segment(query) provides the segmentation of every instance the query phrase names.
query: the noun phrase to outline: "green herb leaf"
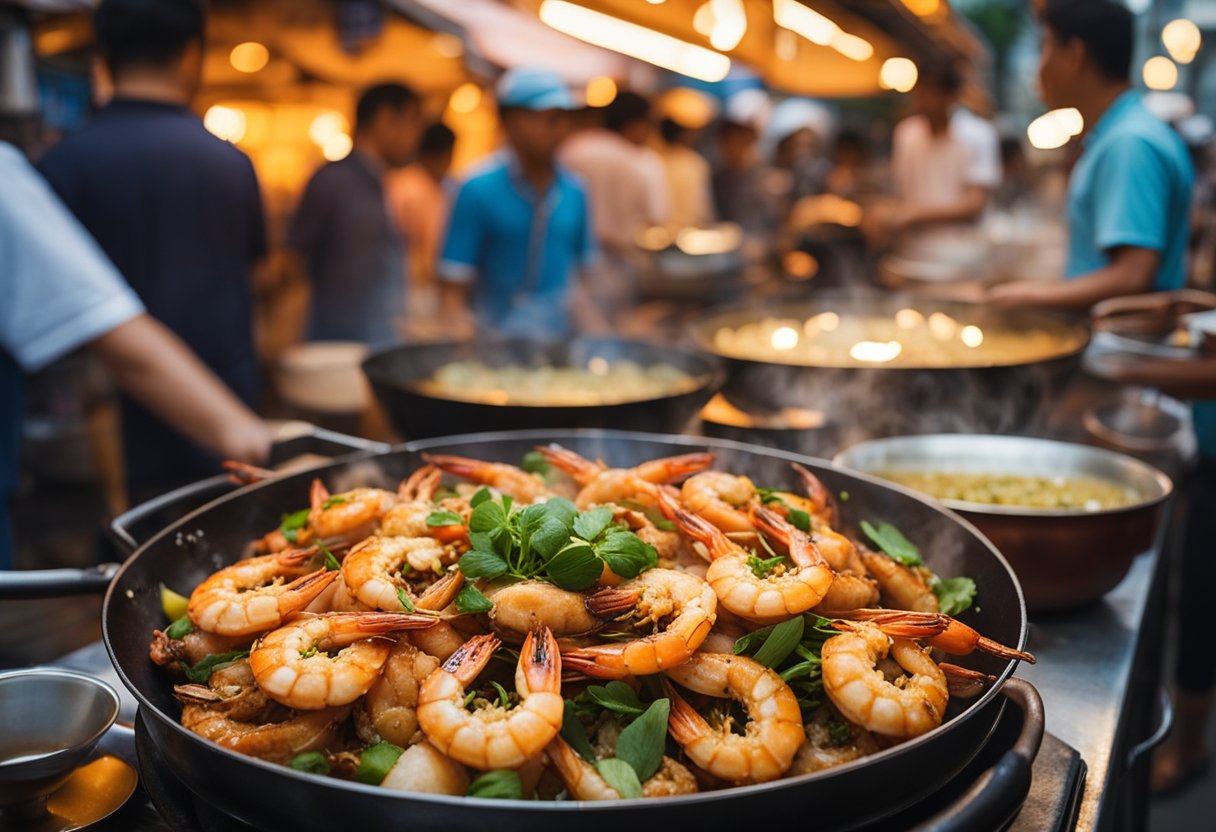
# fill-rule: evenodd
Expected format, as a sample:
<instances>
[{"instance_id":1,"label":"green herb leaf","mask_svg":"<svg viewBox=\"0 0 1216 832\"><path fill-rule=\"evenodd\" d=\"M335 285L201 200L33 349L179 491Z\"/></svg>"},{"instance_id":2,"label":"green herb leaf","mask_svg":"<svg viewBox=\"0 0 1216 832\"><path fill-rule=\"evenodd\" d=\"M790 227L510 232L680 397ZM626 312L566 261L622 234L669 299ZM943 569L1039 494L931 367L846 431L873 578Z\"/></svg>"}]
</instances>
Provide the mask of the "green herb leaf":
<instances>
[{"instance_id":1,"label":"green herb leaf","mask_svg":"<svg viewBox=\"0 0 1216 832\"><path fill-rule=\"evenodd\" d=\"M307 525L310 512L310 509L306 508L292 513L283 515L279 529L280 531L289 542L294 543L297 541L297 534L299 530Z\"/></svg>"},{"instance_id":2,"label":"green herb leaf","mask_svg":"<svg viewBox=\"0 0 1216 832\"><path fill-rule=\"evenodd\" d=\"M906 566L918 566L923 564L919 549L906 538L899 530L889 523L882 522L876 529L869 521L862 520L860 525L866 536L884 552L893 559Z\"/></svg>"},{"instance_id":3,"label":"green herb leaf","mask_svg":"<svg viewBox=\"0 0 1216 832\"><path fill-rule=\"evenodd\" d=\"M561 588L574 591L581 591L595 584L603 572L603 562L586 543L570 543L550 559L545 567L548 579Z\"/></svg>"},{"instance_id":4,"label":"green herb leaf","mask_svg":"<svg viewBox=\"0 0 1216 832\"><path fill-rule=\"evenodd\" d=\"M639 782L643 782L655 773L661 764L666 742L668 717L671 702L664 698L655 701L638 717L620 732L616 750L616 758L629 764L636 773Z\"/></svg>"},{"instance_id":5,"label":"green herb leaf","mask_svg":"<svg viewBox=\"0 0 1216 832\"><path fill-rule=\"evenodd\" d=\"M547 517L556 519L563 523L567 528L572 528L575 519L579 513L577 507L570 501L564 498L556 497L546 501L543 505Z\"/></svg>"},{"instance_id":6,"label":"green herb leaf","mask_svg":"<svg viewBox=\"0 0 1216 832\"><path fill-rule=\"evenodd\" d=\"M594 550L608 565L615 574L625 578L633 578L658 564L657 550L631 532L625 531L612 531L600 542L594 545Z\"/></svg>"},{"instance_id":7,"label":"green herb leaf","mask_svg":"<svg viewBox=\"0 0 1216 832\"><path fill-rule=\"evenodd\" d=\"M336 495L328 498L323 502L321 508L325 510L337 505L343 504L349 502L349 498L340 495Z\"/></svg>"},{"instance_id":8,"label":"green herb leaf","mask_svg":"<svg viewBox=\"0 0 1216 832\"><path fill-rule=\"evenodd\" d=\"M398 759L403 752L402 748L386 741L382 741L364 749L361 755L359 765L355 774L355 780L362 783L373 785L379 785L396 763Z\"/></svg>"},{"instance_id":9,"label":"green herb leaf","mask_svg":"<svg viewBox=\"0 0 1216 832\"><path fill-rule=\"evenodd\" d=\"M490 500L485 500L475 507L469 520L469 528L471 532L482 532L489 533L504 528L507 522L507 512L503 504Z\"/></svg>"},{"instance_id":10,"label":"green herb leaf","mask_svg":"<svg viewBox=\"0 0 1216 832\"><path fill-rule=\"evenodd\" d=\"M507 572L509 568L508 564L496 554L475 549L463 555L458 562L458 567L465 577L473 579L484 578L495 578Z\"/></svg>"},{"instance_id":11,"label":"green herb leaf","mask_svg":"<svg viewBox=\"0 0 1216 832\"><path fill-rule=\"evenodd\" d=\"M753 657L758 662L769 668L774 668L781 664L795 649L802 637L805 626L804 618L800 615L775 625Z\"/></svg>"},{"instance_id":12,"label":"green herb leaf","mask_svg":"<svg viewBox=\"0 0 1216 832\"><path fill-rule=\"evenodd\" d=\"M508 692L501 684L496 681L491 680L490 684L496 689L499 697L499 705L504 709L509 708L510 704L509 696Z\"/></svg>"},{"instance_id":13,"label":"green herb leaf","mask_svg":"<svg viewBox=\"0 0 1216 832\"><path fill-rule=\"evenodd\" d=\"M605 505L577 515L573 523L573 530L576 535L589 542L594 541L608 526L612 522L613 510Z\"/></svg>"},{"instance_id":14,"label":"green herb leaf","mask_svg":"<svg viewBox=\"0 0 1216 832\"><path fill-rule=\"evenodd\" d=\"M318 646L314 644L304 651L301 651L299 655L303 659L307 659L312 657L316 655L319 651Z\"/></svg>"},{"instance_id":15,"label":"green herb leaf","mask_svg":"<svg viewBox=\"0 0 1216 832\"><path fill-rule=\"evenodd\" d=\"M455 600L455 604L457 611L463 614L480 614L490 612L495 605L474 586L466 585L460 591Z\"/></svg>"},{"instance_id":16,"label":"green herb leaf","mask_svg":"<svg viewBox=\"0 0 1216 832\"><path fill-rule=\"evenodd\" d=\"M396 594L401 607L407 612L411 613L415 612L415 607L412 601L409 597L404 588L400 586L396 588Z\"/></svg>"},{"instance_id":17,"label":"green herb leaf","mask_svg":"<svg viewBox=\"0 0 1216 832\"><path fill-rule=\"evenodd\" d=\"M765 577L774 571L776 567L786 561L785 557L780 555L763 559L751 554L747 559L747 563L756 577L761 578Z\"/></svg>"},{"instance_id":18,"label":"green herb leaf","mask_svg":"<svg viewBox=\"0 0 1216 832\"><path fill-rule=\"evenodd\" d=\"M778 489L768 488L757 488L756 493L759 497L762 503L766 505L775 503L782 505L786 505L785 501L779 494Z\"/></svg>"},{"instance_id":19,"label":"green herb leaf","mask_svg":"<svg viewBox=\"0 0 1216 832\"><path fill-rule=\"evenodd\" d=\"M563 738L586 762L594 764L597 758L584 726L577 713L577 707L573 701L567 700L564 705L563 722L560 733Z\"/></svg>"},{"instance_id":20,"label":"green herb leaf","mask_svg":"<svg viewBox=\"0 0 1216 832\"><path fill-rule=\"evenodd\" d=\"M179 640L183 638L194 631L194 627L188 616L182 616L176 620L165 629L165 634L169 639Z\"/></svg>"},{"instance_id":21,"label":"green herb leaf","mask_svg":"<svg viewBox=\"0 0 1216 832\"><path fill-rule=\"evenodd\" d=\"M551 468L549 461L539 451L529 451L523 457L520 467L527 472L541 475L542 477L547 476Z\"/></svg>"},{"instance_id":22,"label":"green herb leaf","mask_svg":"<svg viewBox=\"0 0 1216 832\"><path fill-rule=\"evenodd\" d=\"M322 541L317 541L318 550L324 555L324 563L326 571L336 571L340 570L341 566L338 560Z\"/></svg>"},{"instance_id":23,"label":"green herb leaf","mask_svg":"<svg viewBox=\"0 0 1216 832\"><path fill-rule=\"evenodd\" d=\"M549 561L564 547L570 542L570 528L559 519L555 517L547 517L530 537L528 542L531 548L540 555L543 560Z\"/></svg>"},{"instance_id":24,"label":"green herb leaf","mask_svg":"<svg viewBox=\"0 0 1216 832\"><path fill-rule=\"evenodd\" d=\"M971 606L976 592L976 585L973 579L965 576L960 576L948 579L938 579L931 582L931 588L938 599L940 612L947 615L956 616Z\"/></svg>"},{"instance_id":25,"label":"green herb leaf","mask_svg":"<svg viewBox=\"0 0 1216 832\"><path fill-rule=\"evenodd\" d=\"M636 716L642 714L646 709L633 689L626 683L614 680L609 682L604 686L591 685L586 690L586 694L600 706L615 713Z\"/></svg>"},{"instance_id":26,"label":"green herb leaf","mask_svg":"<svg viewBox=\"0 0 1216 832\"><path fill-rule=\"evenodd\" d=\"M326 756L320 752L312 751L298 754L290 761L290 767L295 770L324 776L330 774L330 767Z\"/></svg>"},{"instance_id":27,"label":"green herb leaf","mask_svg":"<svg viewBox=\"0 0 1216 832\"><path fill-rule=\"evenodd\" d=\"M522 783L516 770L500 769L487 772L472 781L466 792L466 796L482 798L522 800L524 796Z\"/></svg>"},{"instance_id":28,"label":"green herb leaf","mask_svg":"<svg viewBox=\"0 0 1216 832\"><path fill-rule=\"evenodd\" d=\"M483 502L492 498L492 493L488 487L483 486L476 491L470 499L470 506L475 509L480 506Z\"/></svg>"},{"instance_id":29,"label":"green herb leaf","mask_svg":"<svg viewBox=\"0 0 1216 832\"><path fill-rule=\"evenodd\" d=\"M846 721L832 719L827 725L830 743L838 747L844 745L852 739L853 733L852 726Z\"/></svg>"},{"instance_id":30,"label":"green herb leaf","mask_svg":"<svg viewBox=\"0 0 1216 832\"><path fill-rule=\"evenodd\" d=\"M429 513L426 519L426 525L429 527L435 527L456 526L463 525L463 518L455 512L446 510Z\"/></svg>"},{"instance_id":31,"label":"green herb leaf","mask_svg":"<svg viewBox=\"0 0 1216 832\"><path fill-rule=\"evenodd\" d=\"M184 666L183 670L185 675L190 682L198 684L206 684L213 672L227 667L249 656L249 650L212 654L208 655L192 666Z\"/></svg>"},{"instance_id":32,"label":"green herb leaf","mask_svg":"<svg viewBox=\"0 0 1216 832\"><path fill-rule=\"evenodd\" d=\"M606 758L595 763L595 767L605 782L615 790L622 799L635 799L642 797L642 789L640 779L632 766L624 760L617 758Z\"/></svg>"},{"instance_id":33,"label":"green herb leaf","mask_svg":"<svg viewBox=\"0 0 1216 832\"><path fill-rule=\"evenodd\" d=\"M809 513L800 509L790 508L787 515L788 521L794 526L804 532L810 533L811 529L811 519Z\"/></svg>"}]
</instances>

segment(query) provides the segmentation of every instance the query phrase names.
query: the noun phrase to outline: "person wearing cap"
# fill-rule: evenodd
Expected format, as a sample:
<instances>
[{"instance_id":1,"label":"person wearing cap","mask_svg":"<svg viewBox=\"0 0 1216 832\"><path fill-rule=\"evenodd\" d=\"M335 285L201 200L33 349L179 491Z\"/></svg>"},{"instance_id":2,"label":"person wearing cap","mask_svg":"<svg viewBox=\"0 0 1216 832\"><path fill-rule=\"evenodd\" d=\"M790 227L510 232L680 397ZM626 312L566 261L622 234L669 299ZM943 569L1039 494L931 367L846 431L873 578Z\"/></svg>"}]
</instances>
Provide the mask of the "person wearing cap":
<instances>
[{"instance_id":1,"label":"person wearing cap","mask_svg":"<svg viewBox=\"0 0 1216 832\"><path fill-rule=\"evenodd\" d=\"M453 205L438 270L441 286L441 309L446 328L456 337L493 334L559 337L570 332L572 312L585 330L603 328L602 318L583 298L578 272L593 265L597 252L586 191L576 177L557 163L557 151L568 131L573 99L560 78L550 70L518 67L504 74L497 87L498 107L507 145L464 181Z\"/></svg>"}]
</instances>

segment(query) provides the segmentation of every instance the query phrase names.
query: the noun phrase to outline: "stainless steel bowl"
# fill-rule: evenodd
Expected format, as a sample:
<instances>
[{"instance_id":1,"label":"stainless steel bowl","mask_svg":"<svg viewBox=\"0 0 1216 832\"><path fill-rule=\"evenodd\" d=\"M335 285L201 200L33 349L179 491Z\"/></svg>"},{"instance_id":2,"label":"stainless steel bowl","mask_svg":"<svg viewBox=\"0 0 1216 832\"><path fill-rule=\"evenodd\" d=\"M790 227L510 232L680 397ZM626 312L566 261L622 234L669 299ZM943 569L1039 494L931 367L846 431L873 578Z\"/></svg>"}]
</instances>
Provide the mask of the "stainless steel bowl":
<instances>
[{"instance_id":1,"label":"stainless steel bowl","mask_svg":"<svg viewBox=\"0 0 1216 832\"><path fill-rule=\"evenodd\" d=\"M837 464L870 474L893 470L1002 474L1063 477L1092 476L1133 490L1139 497L1132 505L1107 510L1049 509L946 500L939 502L970 520L1002 552L1013 567L1023 587L1028 609L1039 611L1070 608L1099 599L1124 578L1135 556L1152 547L1168 499L1173 491L1172 481L1163 472L1129 456L1089 446L1035 438L968 434L935 434L873 440L852 446L834 457Z\"/></svg>"},{"instance_id":2,"label":"stainless steel bowl","mask_svg":"<svg viewBox=\"0 0 1216 832\"><path fill-rule=\"evenodd\" d=\"M118 716L120 704L117 693L106 683L81 673L51 668L34 668L0 674L0 779L0 828L5 827L5 819L23 820L37 818L43 813L48 795L64 783L87 758Z\"/></svg>"}]
</instances>

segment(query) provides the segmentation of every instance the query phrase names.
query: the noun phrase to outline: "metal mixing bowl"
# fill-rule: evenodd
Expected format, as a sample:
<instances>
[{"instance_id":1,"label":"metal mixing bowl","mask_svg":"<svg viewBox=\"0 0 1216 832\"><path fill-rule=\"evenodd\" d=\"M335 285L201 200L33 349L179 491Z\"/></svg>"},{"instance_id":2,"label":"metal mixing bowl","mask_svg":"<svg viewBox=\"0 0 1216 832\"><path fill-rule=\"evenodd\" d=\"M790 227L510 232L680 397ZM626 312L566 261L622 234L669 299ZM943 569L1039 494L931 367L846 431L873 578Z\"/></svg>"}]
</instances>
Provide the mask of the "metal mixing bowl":
<instances>
[{"instance_id":1,"label":"metal mixing bowl","mask_svg":"<svg viewBox=\"0 0 1216 832\"><path fill-rule=\"evenodd\" d=\"M945 499L938 501L967 518L1001 551L1019 576L1030 611L1066 609L1097 600L1123 580L1135 556L1153 546L1166 504L1174 488L1166 474L1131 457L1103 449L1037 438L966 434L936 434L882 439L856 444L834 457L837 464L870 474L896 470L1097 478L1131 489L1139 498L1128 506L1106 510L1052 509L988 504Z\"/></svg>"}]
</instances>

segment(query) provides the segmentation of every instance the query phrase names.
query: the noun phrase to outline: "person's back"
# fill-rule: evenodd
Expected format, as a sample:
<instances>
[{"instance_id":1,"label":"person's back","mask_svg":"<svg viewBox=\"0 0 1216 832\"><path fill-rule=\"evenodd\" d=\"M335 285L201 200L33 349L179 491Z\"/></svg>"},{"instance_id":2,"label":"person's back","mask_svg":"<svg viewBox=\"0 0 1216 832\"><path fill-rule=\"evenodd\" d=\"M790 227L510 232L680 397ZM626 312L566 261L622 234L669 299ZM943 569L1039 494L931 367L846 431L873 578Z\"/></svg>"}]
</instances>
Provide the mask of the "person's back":
<instances>
[{"instance_id":1,"label":"person's back","mask_svg":"<svg viewBox=\"0 0 1216 832\"><path fill-rule=\"evenodd\" d=\"M259 398L259 371L253 336L251 265L266 253L264 219L257 179L249 159L235 147L211 135L187 106L201 79L203 12L198 0L105 0L96 11L94 27L115 86L115 98L83 128L50 150L39 163L41 172L133 287L149 311L183 339L242 400L254 406ZM123 424L128 484L133 491L162 489L214 472L217 461L131 401L124 401Z\"/></svg>"}]
</instances>

